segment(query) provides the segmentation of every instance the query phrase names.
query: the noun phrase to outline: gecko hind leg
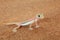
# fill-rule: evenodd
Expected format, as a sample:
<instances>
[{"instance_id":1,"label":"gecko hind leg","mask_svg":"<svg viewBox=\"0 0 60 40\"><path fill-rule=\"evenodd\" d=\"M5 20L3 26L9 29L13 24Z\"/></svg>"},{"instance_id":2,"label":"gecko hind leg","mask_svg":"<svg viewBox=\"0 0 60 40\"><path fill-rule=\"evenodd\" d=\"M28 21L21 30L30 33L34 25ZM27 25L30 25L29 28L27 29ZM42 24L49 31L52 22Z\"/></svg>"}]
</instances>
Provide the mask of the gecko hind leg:
<instances>
[{"instance_id":1,"label":"gecko hind leg","mask_svg":"<svg viewBox=\"0 0 60 40\"><path fill-rule=\"evenodd\" d=\"M13 29L12 31L14 32L17 32L17 28L18 29L22 26L18 26L14 28Z\"/></svg>"},{"instance_id":2,"label":"gecko hind leg","mask_svg":"<svg viewBox=\"0 0 60 40\"><path fill-rule=\"evenodd\" d=\"M29 30L33 30L32 25L31 23L29 26Z\"/></svg>"}]
</instances>

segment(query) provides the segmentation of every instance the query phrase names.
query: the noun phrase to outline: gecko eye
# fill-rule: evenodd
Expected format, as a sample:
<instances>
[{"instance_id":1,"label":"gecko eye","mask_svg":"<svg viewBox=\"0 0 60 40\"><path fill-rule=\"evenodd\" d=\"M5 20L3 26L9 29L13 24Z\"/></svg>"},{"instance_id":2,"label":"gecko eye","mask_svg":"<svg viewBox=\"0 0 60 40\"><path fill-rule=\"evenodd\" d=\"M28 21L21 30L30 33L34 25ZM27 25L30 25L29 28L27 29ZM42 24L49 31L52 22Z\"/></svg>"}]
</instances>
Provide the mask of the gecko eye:
<instances>
[{"instance_id":1,"label":"gecko eye","mask_svg":"<svg viewBox=\"0 0 60 40\"><path fill-rule=\"evenodd\" d=\"M37 16L36 17L40 19L43 19L44 17L44 15L42 14L37 14Z\"/></svg>"},{"instance_id":2,"label":"gecko eye","mask_svg":"<svg viewBox=\"0 0 60 40\"><path fill-rule=\"evenodd\" d=\"M37 16L40 17L40 15Z\"/></svg>"}]
</instances>

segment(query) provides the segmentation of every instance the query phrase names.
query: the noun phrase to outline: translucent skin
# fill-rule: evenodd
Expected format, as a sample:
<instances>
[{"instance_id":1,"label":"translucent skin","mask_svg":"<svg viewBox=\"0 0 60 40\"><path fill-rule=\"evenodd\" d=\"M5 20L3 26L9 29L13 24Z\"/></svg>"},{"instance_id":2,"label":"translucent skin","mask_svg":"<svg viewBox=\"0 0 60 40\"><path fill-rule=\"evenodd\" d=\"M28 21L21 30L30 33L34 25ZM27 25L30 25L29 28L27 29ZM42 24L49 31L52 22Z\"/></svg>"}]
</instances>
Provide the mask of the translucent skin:
<instances>
[{"instance_id":1,"label":"translucent skin","mask_svg":"<svg viewBox=\"0 0 60 40\"><path fill-rule=\"evenodd\" d=\"M36 21L38 20L36 19L34 19L32 20L21 23L22 26L29 25L35 22Z\"/></svg>"},{"instance_id":2,"label":"translucent skin","mask_svg":"<svg viewBox=\"0 0 60 40\"><path fill-rule=\"evenodd\" d=\"M39 27L37 21L44 18L44 15L42 14L38 14L40 15L36 15L36 17L28 20L28 21L23 22L19 22L15 23L16 22L12 23L7 23L10 24L16 24L18 26L16 27L11 31L16 32L19 27L20 29L20 26L24 26L33 24L35 21L36 25L36 29L37 28ZM30 25L30 28L28 29L33 30L33 27L32 29Z\"/></svg>"}]
</instances>

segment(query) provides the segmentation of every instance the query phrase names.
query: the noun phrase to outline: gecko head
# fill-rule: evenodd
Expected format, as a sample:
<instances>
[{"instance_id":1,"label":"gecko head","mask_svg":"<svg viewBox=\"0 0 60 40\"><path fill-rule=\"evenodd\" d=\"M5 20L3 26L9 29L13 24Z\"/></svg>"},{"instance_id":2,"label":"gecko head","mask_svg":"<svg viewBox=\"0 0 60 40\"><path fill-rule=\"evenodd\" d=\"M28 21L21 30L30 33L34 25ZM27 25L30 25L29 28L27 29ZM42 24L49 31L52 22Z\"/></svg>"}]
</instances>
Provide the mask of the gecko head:
<instances>
[{"instance_id":1,"label":"gecko head","mask_svg":"<svg viewBox=\"0 0 60 40\"><path fill-rule=\"evenodd\" d=\"M44 19L44 15L41 13L39 14L38 15L37 13L36 18L40 19Z\"/></svg>"}]
</instances>

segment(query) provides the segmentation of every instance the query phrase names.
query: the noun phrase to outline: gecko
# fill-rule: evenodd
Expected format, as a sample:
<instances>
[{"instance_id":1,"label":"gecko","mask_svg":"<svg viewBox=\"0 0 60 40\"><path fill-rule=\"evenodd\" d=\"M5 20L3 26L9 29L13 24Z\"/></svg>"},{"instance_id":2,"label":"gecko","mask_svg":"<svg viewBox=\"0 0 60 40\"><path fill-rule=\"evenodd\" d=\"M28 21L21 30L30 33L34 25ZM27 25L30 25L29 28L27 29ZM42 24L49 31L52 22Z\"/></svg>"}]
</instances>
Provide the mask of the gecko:
<instances>
[{"instance_id":1,"label":"gecko","mask_svg":"<svg viewBox=\"0 0 60 40\"><path fill-rule=\"evenodd\" d=\"M36 26L35 27L37 28L41 26L39 26L37 21L41 19L44 19L44 17L43 13L38 13L40 14L36 14L35 18L34 18L31 20L26 21L22 22L16 22L10 23L6 23L6 25L9 25L14 24L18 26L12 29L14 30L11 31L16 32L18 31L16 30L22 26L26 26L29 25L29 29L32 30L33 30L32 25L34 22Z\"/></svg>"}]
</instances>

